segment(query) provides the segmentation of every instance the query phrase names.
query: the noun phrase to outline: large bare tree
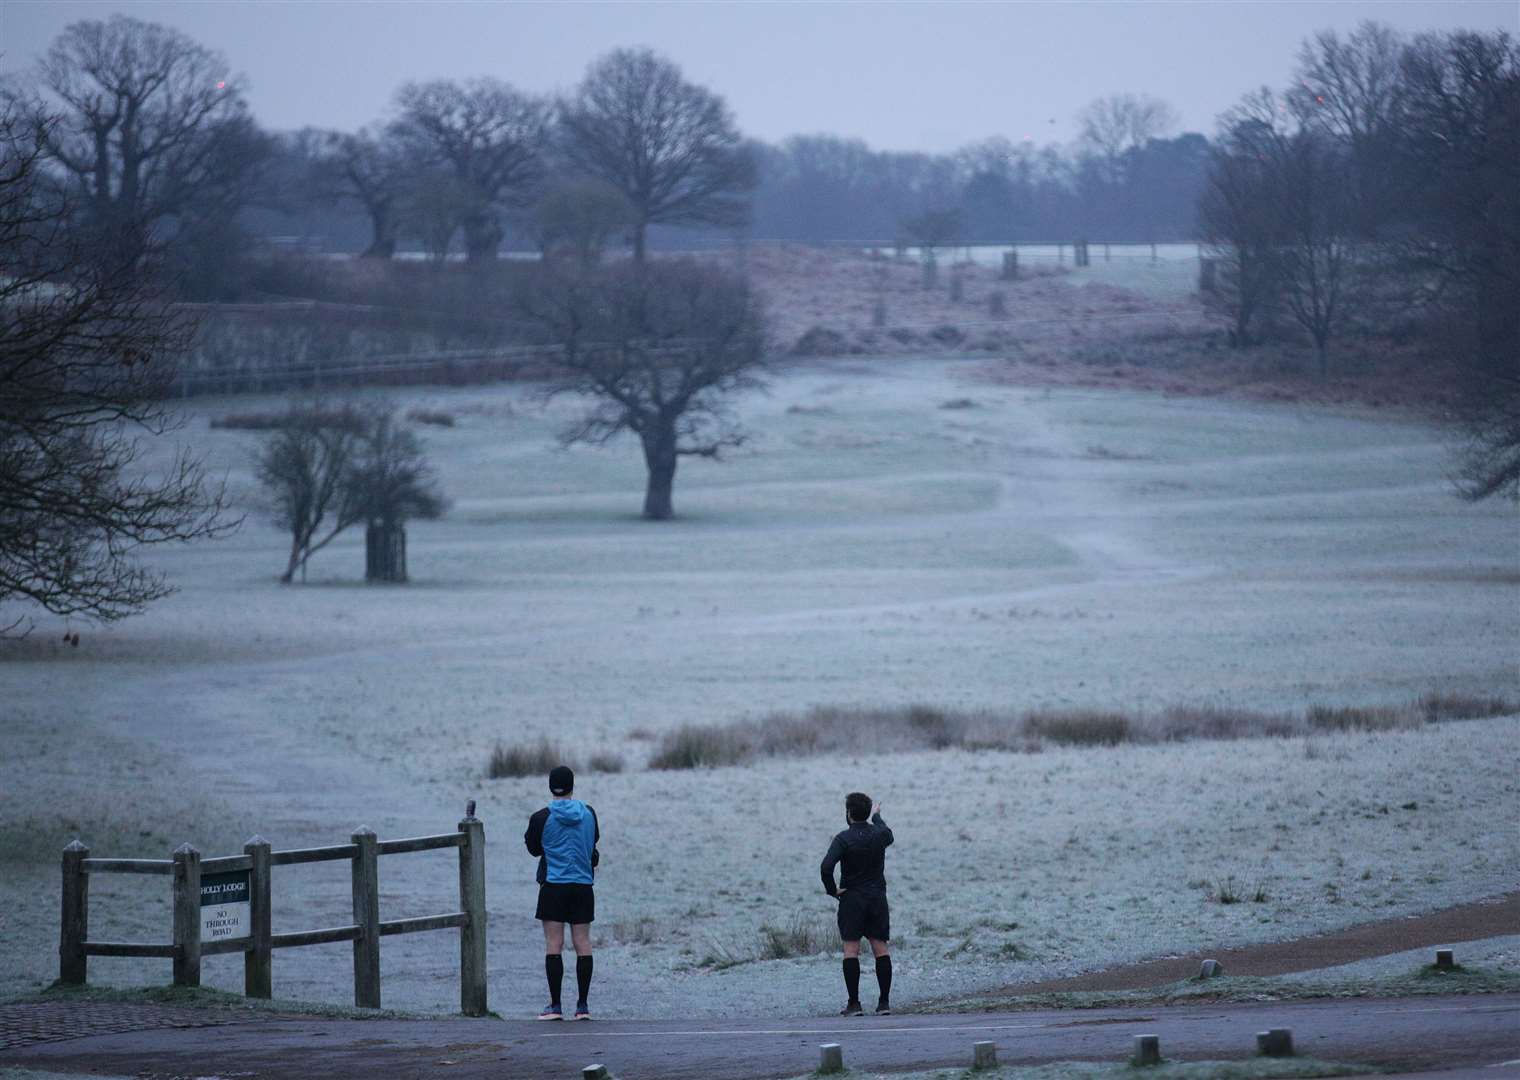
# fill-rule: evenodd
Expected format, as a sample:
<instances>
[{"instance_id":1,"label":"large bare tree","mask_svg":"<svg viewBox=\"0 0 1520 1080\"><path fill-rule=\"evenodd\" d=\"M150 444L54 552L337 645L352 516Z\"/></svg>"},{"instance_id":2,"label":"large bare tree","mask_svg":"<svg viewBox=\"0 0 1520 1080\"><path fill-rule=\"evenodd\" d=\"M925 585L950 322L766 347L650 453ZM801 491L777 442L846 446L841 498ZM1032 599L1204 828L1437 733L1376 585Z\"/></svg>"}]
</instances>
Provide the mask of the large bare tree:
<instances>
[{"instance_id":1,"label":"large bare tree","mask_svg":"<svg viewBox=\"0 0 1520 1080\"><path fill-rule=\"evenodd\" d=\"M717 266L691 259L643 263L631 262L587 271L564 265L546 268L536 287L521 297L528 315L540 321L563 348L560 375L553 385L554 392L584 394L594 406L560 435L563 442L603 445L625 431L638 437L648 471L643 516L655 521L674 516L672 492L679 459L688 456L716 458L745 440L726 405L733 392L759 385L767 360L767 327L763 307L744 279Z\"/></svg>"},{"instance_id":2,"label":"large bare tree","mask_svg":"<svg viewBox=\"0 0 1520 1080\"><path fill-rule=\"evenodd\" d=\"M0 109L0 603L24 601L57 615L78 615L106 621L125 617L173 591L162 574L139 563L140 548L219 535L238 524L225 516L222 491L206 482L200 461L183 449L149 470L142 459L152 438L176 426L165 399L177 356L192 330L184 315L163 302L147 284L142 261L81 247L68 225L71 209L56 188L42 182L42 166L60 137L49 121ZM2 622L13 630L28 619L23 613Z\"/></svg>"},{"instance_id":3,"label":"large bare tree","mask_svg":"<svg viewBox=\"0 0 1520 1080\"><path fill-rule=\"evenodd\" d=\"M454 192L469 195L459 201L458 224L463 231L467 258L473 261L495 258L504 233L499 211L505 206L526 204L541 176L551 109L546 101L518 90L497 78L481 77L464 81L444 80L405 84L396 95L397 116L389 131L410 148L425 172L430 167L452 175Z\"/></svg>"},{"instance_id":4,"label":"large bare tree","mask_svg":"<svg viewBox=\"0 0 1520 1080\"><path fill-rule=\"evenodd\" d=\"M1153 96L1125 93L1105 96L1091 102L1079 113L1080 141L1097 157L1104 182L1111 187L1123 186L1127 178L1125 160L1132 152L1142 149L1150 140L1163 136L1177 125L1177 112L1170 104Z\"/></svg>"},{"instance_id":5,"label":"large bare tree","mask_svg":"<svg viewBox=\"0 0 1520 1080\"><path fill-rule=\"evenodd\" d=\"M228 217L248 195L252 175L269 150L249 116L239 80L229 73L225 59L175 29L119 14L105 20L83 20L70 24L49 47L30 82L7 92L16 107L35 121L54 116L56 122L46 124L46 160L76 194L90 224L105 234L118 257L139 255L152 243L154 226L172 216L181 230L190 223Z\"/></svg>"},{"instance_id":6,"label":"large bare tree","mask_svg":"<svg viewBox=\"0 0 1520 1080\"><path fill-rule=\"evenodd\" d=\"M364 128L355 133L328 132L323 135L319 149L319 186L327 197L351 202L361 207L370 220L371 241L360 257L387 259L394 254L401 215L400 207L412 168L403 147L390 131Z\"/></svg>"},{"instance_id":7,"label":"large bare tree","mask_svg":"<svg viewBox=\"0 0 1520 1080\"><path fill-rule=\"evenodd\" d=\"M650 224L738 226L748 219L748 195L757 182L756 166L722 97L685 79L677 65L647 49L617 49L592 64L575 95L560 111L561 151L574 168L611 185L627 199L633 210L632 232L634 260L643 262Z\"/></svg>"},{"instance_id":8,"label":"large bare tree","mask_svg":"<svg viewBox=\"0 0 1520 1080\"><path fill-rule=\"evenodd\" d=\"M1421 36L1405 52L1402 63L1407 123L1401 140L1402 164L1416 179L1412 202L1419 224L1418 234L1404 246L1412 269L1446 285L1447 301L1469 326L1466 340L1457 343L1465 380L1465 399L1459 417L1468 433L1457 477L1458 492L1473 500L1500 494L1520 499L1520 45L1508 33L1459 33Z\"/></svg>"}]
</instances>

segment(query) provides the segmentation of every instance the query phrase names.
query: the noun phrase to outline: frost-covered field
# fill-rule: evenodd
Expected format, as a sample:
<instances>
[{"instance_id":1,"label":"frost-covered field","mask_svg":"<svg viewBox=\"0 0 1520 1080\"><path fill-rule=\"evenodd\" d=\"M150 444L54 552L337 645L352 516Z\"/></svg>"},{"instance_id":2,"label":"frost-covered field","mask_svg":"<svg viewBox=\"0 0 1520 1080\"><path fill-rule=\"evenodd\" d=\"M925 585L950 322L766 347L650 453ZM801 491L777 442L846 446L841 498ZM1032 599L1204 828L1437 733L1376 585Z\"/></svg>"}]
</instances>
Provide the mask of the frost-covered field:
<instances>
[{"instance_id":1,"label":"frost-covered field","mask_svg":"<svg viewBox=\"0 0 1520 1080\"><path fill-rule=\"evenodd\" d=\"M581 778L604 823L596 1006L607 1015L806 1012L838 1005L838 965L828 958L755 961L759 925L830 920L815 868L852 787L881 797L900 841L889 859L902 1002L1222 943L1285 937L1514 889L1520 877L1520 717L1452 724L1409 733L1004 755L955 752L798 761L695 773L645 772L649 732L827 703L1153 707L1182 702L1293 709L1308 703L1402 702L1431 689L1520 694L1520 554L1513 506L1462 504L1447 493L1439 435L1414 423L1205 400L993 387L969 379L970 364L899 361L808 366L739 405L756 438L728 464L683 463L673 524L637 520L643 472L634 446L558 451L551 436L575 403L538 404L527 387L396 392L398 402L454 411L457 427L423 431L456 507L447 519L410 529L411 587L363 588L358 534L318 555L307 587L278 587L285 541L255 514L235 538L161 556L183 592L142 616L61 647L55 623L0 653L0 993L32 988L56 974L57 848L78 832L98 855L161 857L183 839L223 855L257 831L282 848L343 841L361 823L389 837L450 829L471 796L487 824L492 1007L519 1014L542 1004L541 945L520 829L545 796L542 780L484 780L491 744L554 735L582 759L595 749L622 755L629 771ZM457 1001L454 939L447 933L384 939L384 1003L447 1010ZM92 883L92 935L143 940L168 936L164 879L100 878ZM347 922L346 865L277 870L276 930ZM455 876L446 853L381 859L385 918L452 909ZM183 437L208 454L250 508L249 434L207 429L217 413L280 407L274 398L196 403ZM343 1002L351 993L345 944L276 953L276 994ZM92 978L111 983L166 982L167 962L93 959ZM210 957L207 984L237 988L241 962ZM1216 884L1231 879L1246 903L1215 903Z\"/></svg>"}]
</instances>

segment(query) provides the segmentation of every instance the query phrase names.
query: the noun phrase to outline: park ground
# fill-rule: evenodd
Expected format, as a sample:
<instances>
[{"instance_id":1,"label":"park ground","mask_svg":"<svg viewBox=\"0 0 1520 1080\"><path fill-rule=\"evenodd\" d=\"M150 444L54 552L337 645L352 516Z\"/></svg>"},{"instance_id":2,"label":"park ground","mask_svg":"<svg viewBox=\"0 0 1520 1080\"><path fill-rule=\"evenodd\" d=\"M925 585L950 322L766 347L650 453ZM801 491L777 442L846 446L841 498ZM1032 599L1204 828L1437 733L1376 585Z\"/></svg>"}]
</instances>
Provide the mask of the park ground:
<instances>
[{"instance_id":1,"label":"park ground","mask_svg":"<svg viewBox=\"0 0 1520 1080\"><path fill-rule=\"evenodd\" d=\"M107 628L46 622L0 655L7 751L0 763L0 994L34 991L56 976L58 849L78 835L100 856L162 857L185 840L209 855L233 853L255 832L282 848L342 842L361 824L389 837L450 830L472 797L486 826L492 1006L504 1015L528 1015L542 1003L540 941L520 829L546 796L541 778L487 779L492 747L550 737L583 767L595 751L622 761L622 772L582 774L580 792L602 815L597 1001L607 1018L802 1015L838 1008L838 978L816 866L851 788L880 797L899 840L889 859L901 1003L939 1000L1216 946L1281 940L1509 893L1520 884L1520 716L1235 742L839 754L670 773L644 767L662 735L685 723L725 723L825 705L1156 710L1183 703L1293 712L1311 705L1401 705L1430 692L1520 697L1520 520L1512 503L1465 504L1450 494L1445 434L1400 411L1011 381L983 355L798 358L735 409L754 437L727 462L683 462L673 523L638 520L643 467L632 444L559 450L553 435L581 406L526 385L366 392L456 418L423 431L453 512L410 528L410 586L364 588L361 536L344 537L314 559L306 585L278 586L286 543L263 514L250 466L257 435L210 426L214 418L283 408L279 397L192 400L179 439L206 455L248 520L233 538L154 555L182 591L141 616ZM445 935L385 939L384 1004L425 1012L456 1007L456 949ZM100 878L91 886L91 936L166 941L170 909L162 878ZM339 864L281 869L274 880L276 932L347 922L348 869ZM381 860L383 918L452 910L456 879L445 852ZM278 952L274 984L280 997L341 1003L350 998L346 945ZM166 961L94 959L91 980L123 986L165 982ZM206 959L210 987L240 987L236 957ZM1518 968L1512 944L1498 943L1493 963Z\"/></svg>"}]
</instances>

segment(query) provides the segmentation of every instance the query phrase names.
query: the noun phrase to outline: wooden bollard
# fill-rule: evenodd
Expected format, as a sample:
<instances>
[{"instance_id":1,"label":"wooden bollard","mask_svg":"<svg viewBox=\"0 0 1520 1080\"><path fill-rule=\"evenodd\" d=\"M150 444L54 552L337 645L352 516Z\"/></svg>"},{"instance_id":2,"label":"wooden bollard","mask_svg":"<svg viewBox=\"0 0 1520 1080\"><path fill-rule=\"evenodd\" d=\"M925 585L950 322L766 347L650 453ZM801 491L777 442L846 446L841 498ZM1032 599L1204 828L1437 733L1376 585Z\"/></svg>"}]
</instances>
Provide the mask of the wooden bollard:
<instances>
[{"instance_id":1,"label":"wooden bollard","mask_svg":"<svg viewBox=\"0 0 1520 1080\"><path fill-rule=\"evenodd\" d=\"M841 1045L837 1043L820 1044L820 1063L817 1073L822 1074L831 1074L843 1072L844 1068Z\"/></svg>"},{"instance_id":2,"label":"wooden bollard","mask_svg":"<svg viewBox=\"0 0 1520 1080\"><path fill-rule=\"evenodd\" d=\"M1134 1054L1131 1060L1131 1065L1143 1067L1159 1065L1162 1061L1159 1044L1159 1035L1153 1034L1144 1034L1135 1036L1135 1047Z\"/></svg>"},{"instance_id":3,"label":"wooden bollard","mask_svg":"<svg viewBox=\"0 0 1520 1080\"><path fill-rule=\"evenodd\" d=\"M380 941L377 852L377 836L368 827L362 827L352 833L351 838L357 849L352 861L352 902L354 922L358 929L358 935L353 942L354 997L356 1008L379 1008L381 1004L380 979Z\"/></svg>"},{"instance_id":4,"label":"wooden bollard","mask_svg":"<svg viewBox=\"0 0 1520 1080\"><path fill-rule=\"evenodd\" d=\"M173 907L173 985L178 986L199 987L201 972L200 871L201 853L188 843L184 843L172 853Z\"/></svg>"},{"instance_id":5,"label":"wooden bollard","mask_svg":"<svg viewBox=\"0 0 1520 1080\"><path fill-rule=\"evenodd\" d=\"M251 926L249 947L244 953L245 996L264 999L272 998L272 927L271 904L271 844L261 836L255 835L244 845L244 853L250 857L252 862L249 881Z\"/></svg>"},{"instance_id":6,"label":"wooden bollard","mask_svg":"<svg viewBox=\"0 0 1520 1080\"><path fill-rule=\"evenodd\" d=\"M1200 978L1205 980L1218 977L1224 974L1224 968L1217 960L1211 959L1206 959L1201 963L1200 974Z\"/></svg>"},{"instance_id":7,"label":"wooden bollard","mask_svg":"<svg viewBox=\"0 0 1520 1080\"><path fill-rule=\"evenodd\" d=\"M1002 268L1001 277L1005 280L1016 280L1018 276L1018 254L1016 248L1002 254Z\"/></svg>"},{"instance_id":8,"label":"wooden bollard","mask_svg":"<svg viewBox=\"0 0 1520 1080\"><path fill-rule=\"evenodd\" d=\"M983 1070L994 1069L998 1067L996 1044L992 1041L978 1041L973 1044L973 1070Z\"/></svg>"},{"instance_id":9,"label":"wooden bollard","mask_svg":"<svg viewBox=\"0 0 1520 1080\"><path fill-rule=\"evenodd\" d=\"M1294 1055L1291 1029L1279 1028L1257 1033L1257 1051L1259 1056L1286 1057Z\"/></svg>"},{"instance_id":10,"label":"wooden bollard","mask_svg":"<svg viewBox=\"0 0 1520 1080\"><path fill-rule=\"evenodd\" d=\"M1456 966L1454 960L1454 951L1450 949L1437 949L1435 956L1435 968L1438 970L1453 970Z\"/></svg>"},{"instance_id":11,"label":"wooden bollard","mask_svg":"<svg viewBox=\"0 0 1520 1080\"><path fill-rule=\"evenodd\" d=\"M84 985L87 978L87 956L84 945L88 939L88 876L82 864L89 854L89 848L76 838L63 849L62 858L61 916L59 953L60 967L59 982L70 985Z\"/></svg>"}]
</instances>

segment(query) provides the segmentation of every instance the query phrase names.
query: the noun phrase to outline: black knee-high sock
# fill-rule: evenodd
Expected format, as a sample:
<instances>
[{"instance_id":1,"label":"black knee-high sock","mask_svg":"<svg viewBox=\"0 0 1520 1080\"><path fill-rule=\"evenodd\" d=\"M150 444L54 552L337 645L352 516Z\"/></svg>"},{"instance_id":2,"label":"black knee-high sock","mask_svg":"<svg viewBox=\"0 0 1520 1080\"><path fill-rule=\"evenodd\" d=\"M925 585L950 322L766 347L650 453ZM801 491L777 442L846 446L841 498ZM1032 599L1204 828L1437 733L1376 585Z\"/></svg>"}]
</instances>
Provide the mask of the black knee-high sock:
<instances>
[{"instance_id":1,"label":"black knee-high sock","mask_svg":"<svg viewBox=\"0 0 1520 1080\"><path fill-rule=\"evenodd\" d=\"M557 954L545 954L545 968L552 1005L561 1005L561 986L564 968L562 955Z\"/></svg>"},{"instance_id":2,"label":"black knee-high sock","mask_svg":"<svg viewBox=\"0 0 1520 1080\"><path fill-rule=\"evenodd\" d=\"M881 1003L889 1002L892 979L892 963L890 955L884 955L876 958L875 963L876 976L878 981Z\"/></svg>"},{"instance_id":3,"label":"black knee-high sock","mask_svg":"<svg viewBox=\"0 0 1520 1080\"><path fill-rule=\"evenodd\" d=\"M578 1004L587 1003L589 990L592 981L593 965L593 957L589 955L577 956L576 967L576 972L578 991Z\"/></svg>"},{"instance_id":4,"label":"black knee-high sock","mask_svg":"<svg viewBox=\"0 0 1520 1080\"><path fill-rule=\"evenodd\" d=\"M852 1003L859 1001L860 963L858 957L846 957L843 961L843 973L848 995L848 1001Z\"/></svg>"}]
</instances>

